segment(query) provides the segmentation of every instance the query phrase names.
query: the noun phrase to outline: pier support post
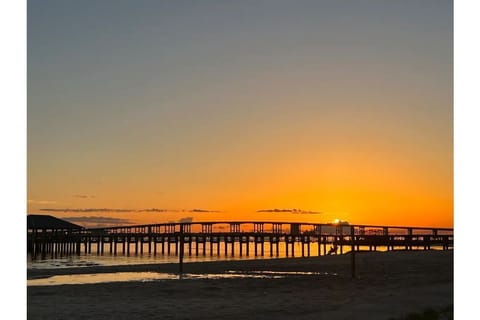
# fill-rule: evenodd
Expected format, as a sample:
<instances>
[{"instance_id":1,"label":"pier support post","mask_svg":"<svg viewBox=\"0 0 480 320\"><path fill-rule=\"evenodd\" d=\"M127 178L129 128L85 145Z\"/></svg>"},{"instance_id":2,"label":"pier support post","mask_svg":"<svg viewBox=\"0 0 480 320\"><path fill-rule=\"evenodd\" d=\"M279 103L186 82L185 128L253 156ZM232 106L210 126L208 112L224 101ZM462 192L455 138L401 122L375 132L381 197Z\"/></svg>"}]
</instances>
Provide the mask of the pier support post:
<instances>
[{"instance_id":1,"label":"pier support post","mask_svg":"<svg viewBox=\"0 0 480 320\"><path fill-rule=\"evenodd\" d=\"M292 257L295 257L295 236L293 236L292 239L292 248L291 253L292 251Z\"/></svg>"},{"instance_id":2,"label":"pier support post","mask_svg":"<svg viewBox=\"0 0 480 320\"><path fill-rule=\"evenodd\" d=\"M310 236L307 236L307 254L309 258L310 256Z\"/></svg>"},{"instance_id":3,"label":"pier support post","mask_svg":"<svg viewBox=\"0 0 480 320\"><path fill-rule=\"evenodd\" d=\"M323 244L323 254L326 255L327 253L327 247L326 249L327 241L327 236L323 236L322 238Z\"/></svg>"},{"instance_id":4,"label":"pier support post","mask_svg":"<svg viewBox=\"0 0 480 320\"><path fill-rule=\"evenodd\" d=\"M261 255L263 258L264 254L264 247L265 241L264 243L264 238L262 235L261 240Z\"/></svg>"},{"instance_id":5,"label":"pier support post","mask_svg":"<svg viewBox=\"0 0 480 320\"><path fill-rule=\"evenodd\" d=\"M243 251L243 239L241 235L239 238L239 256L242 257Z\"/></svg>"},{"instance_id":6,"label":"pier support post","mask_svg":"<svg viewBox=\"0 0 480 320\"><path fill-rule=\"evenodd\" d=\"M306 237L302 236L301 241L301 245L302 257L305 257L305 251L304 253L305 249L304 251L305 243L305 238Z\"/></svg>"},{"instance_id":7,"label":"pier support post","mask_svg":"<svg viewBox=\"0 0 480 320\"><path fill-rule=\"evenodd\" d=\"M179 240L180 244L179 261L179 274L182 275L183 273L183 264L184 246L184 234L183 230L184 226L183 224L180 224L180 229Z\"/></svg>"},{"instance_id":8,"label":"pier support post","mask_svg":"<svg viewBox=\"0 0 480 320\"><path fill-rule=\"evenodd\" d=\"M211 236L210 239L209 244L210 252L210 256L213 256L213 240Z\"/></svg>"},{"instance_id":9,"label":"pier support post","mask_svg":"<svg viewBox=\"0 0 480 320\"><path fill-rule=\"evenodd\" d=\"M356 270L355 251L355 230L353 226L351 226L350 234L351 240L351 274L352 278L355 278L356 276Z\"/></svg>"},{"instance_id":10,"label":"pier support post","mask_svg":"<svg viewBox=\"0 0 480 320\"><path fill-rule=\"evenodd\" d=\"M192 239L191 235L189 235L188 240L189 256L193 255L192 254Z\"/></svg>"},{"instance_id":11,"label":"pier support post","mask_svg":"<svg viewBox=\"0 0 480 320\"><path fill-rule=\"evenodd\" d=\"M226 235L224 238L224 255L227 256L228 252L228 239Z\"/></svg>"},{"instance_id":12,"label":"pier support post","mask_svg":"<svg viewBox=\"0 0 480 320\"><path fill-rule=\"evenodd\" d=\"M199 247L199 240L197 236L195 238L195 255L198 256L199 252L198 245Z\"/></svg>"},{"instance_id":13,"label":"pier support post","mask_svg":"<svg viewBox=\"0 0 480 320\"><path fill-rule=\"evenodd\" d=\"M285 236L285 249L286 257L290 256L289 255L289 247L288 249L289 244L288 240L288 236Z\"/></svg>"}]
</instances>

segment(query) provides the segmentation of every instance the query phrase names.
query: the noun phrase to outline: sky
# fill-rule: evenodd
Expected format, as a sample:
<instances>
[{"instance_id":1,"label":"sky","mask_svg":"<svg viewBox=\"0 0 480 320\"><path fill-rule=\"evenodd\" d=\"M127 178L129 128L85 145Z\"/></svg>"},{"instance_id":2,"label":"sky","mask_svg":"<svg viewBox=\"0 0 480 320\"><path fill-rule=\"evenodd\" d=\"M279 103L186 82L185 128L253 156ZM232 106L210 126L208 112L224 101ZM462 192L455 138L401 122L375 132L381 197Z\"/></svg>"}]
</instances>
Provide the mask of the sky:
<instances>
[{"instance_id":1,"label":"sky","mask_svg":"<svg viewBox=\"0 0 480 320\"><path fill-rule=\"evenodd\" d=\"M63 1L27 1L27 212L69 218L80 224L125 224L176 221L180 219L330 222L337 218L359 224L453 227L453 1L338 0L334 1L279 0L237 1Z\"/></svg>"}]
</instances>

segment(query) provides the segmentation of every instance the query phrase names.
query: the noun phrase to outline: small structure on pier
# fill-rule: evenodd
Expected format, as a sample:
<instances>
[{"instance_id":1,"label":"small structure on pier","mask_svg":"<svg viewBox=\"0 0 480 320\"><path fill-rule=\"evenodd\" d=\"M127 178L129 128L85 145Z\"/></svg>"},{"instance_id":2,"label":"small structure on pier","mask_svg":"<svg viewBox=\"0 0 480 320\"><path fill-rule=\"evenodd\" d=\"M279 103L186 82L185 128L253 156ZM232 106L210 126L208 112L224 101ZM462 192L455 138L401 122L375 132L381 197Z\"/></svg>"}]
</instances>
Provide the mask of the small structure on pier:
<instances>
[{"instance_id":1,"label":"small structure on pier","mask_svg":"<svg viewBox=\"0 0 480 320\"><path fill-rule=\"evenodd\" d=\"M57 254L69 254L75 252L79 253L80 251L79 233L84 229L83 227L49 215L33 215L27 215L27 253L31 253L34 258L38 254L42 254L43 257L48 253L52 253L52 257Z\"/></svg>"},{"instance_id":2,"label":"small structure on pier","mask_svg":"<svg viewBox=\"0 0 480 320\"><path fill-rule=\"evenodd\" d=\"M83 227L55 217L50 215L38 215L32 214L27 216L27 231L49 230L66 231L79 230L83 229Z\"/></svg>"}]
</instances>

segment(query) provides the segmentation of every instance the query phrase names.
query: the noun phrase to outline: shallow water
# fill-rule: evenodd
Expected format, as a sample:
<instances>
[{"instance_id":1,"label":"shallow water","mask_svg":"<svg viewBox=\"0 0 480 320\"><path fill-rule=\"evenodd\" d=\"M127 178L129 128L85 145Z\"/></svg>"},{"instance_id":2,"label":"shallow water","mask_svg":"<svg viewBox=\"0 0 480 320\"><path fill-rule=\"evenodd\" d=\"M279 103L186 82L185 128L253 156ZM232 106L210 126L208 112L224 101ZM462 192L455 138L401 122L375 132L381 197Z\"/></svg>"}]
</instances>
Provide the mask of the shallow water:
<instances>
[{"instance_id":1,"label":"shallow water","mask_svg":"<svg viewBox=\"0 0 480 320\"><path fill-rule=\"evenodd\" d=\"M133 244L131 248L131 253L127 255L120 252L116 254L109 253L109 248L107 243L103 254L99 254L95 245L92 246L92 253L86 253L82 252L80 255L60 256L52 256L51 254L33 259L31 256L27 256L27 269L52 269L78 267L144 264L177 263L179 258L174 253L174 248L170 255L166 253L148 254L148 245L144 243L143 254L135 254ZM270 255L270 245L266 243L264 249L264 253L262 256L260 248L257 256L255 256L254 244L250 243L249 256L246 256L246 250L244 246L243 251L243 256L239 255L239 251L238 242L235 245L235 254L231 255L231 246L229 245L227 256L224 252L224 244L220 245L220 252L219 256L215 247L212 253L207 245L203 256L203 247L200 245L198 257L195 253L195 245L192 249L192 255L185 249L184 262L224 261L231 260L271 259L287 257L284 242L279 245L279 256L276 255L276 247ZM310 256L314 257L319 255L318 244L312 243L310 249ZM302 249L300 243L295 243L295 257L302 257ZM309 254L305 245L304 250L305 257ZM377 251L384 251L387 249L378 247ZM350 248L344 247L344 253L348 252ZM326 250L330 250L331 246L327 245ZM291 249L288 257L292 257ZM320 251L323 255L323 246Z\"/></svg>"},{"instance_id":2,"label":"shallow water","mask_svg":"<svg viewBox=\"0 0 480 320\"><path fill-rule=\"evenodd\" d=\"M195 274L187 273L182 275L170 273L144 272L126 272L104 273L87 274L65 275L60 275L44 278L27 280L27 286L51 286L60 285L83 284L90 284L116 282L144 282L172 280L185 280L208 279L232 279L236 278L279 279L294 276L337 276L337 273L317 272L287 272L265 271L252 271L246 272L228 271L224 273L214 274Z\"/></svg>"}]
</instances>

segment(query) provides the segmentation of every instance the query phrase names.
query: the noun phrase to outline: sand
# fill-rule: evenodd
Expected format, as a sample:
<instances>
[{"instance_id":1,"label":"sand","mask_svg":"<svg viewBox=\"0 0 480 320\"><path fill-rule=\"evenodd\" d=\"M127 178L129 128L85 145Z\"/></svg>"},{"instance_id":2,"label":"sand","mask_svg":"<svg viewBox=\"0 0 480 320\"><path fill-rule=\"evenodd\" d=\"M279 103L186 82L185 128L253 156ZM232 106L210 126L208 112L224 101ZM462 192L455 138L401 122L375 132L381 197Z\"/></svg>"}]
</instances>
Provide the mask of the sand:
<instances>
[{"instance_id":1,"label":"sand","mask_svg":"<svg viewBox=\"0 0 480 320\"><path fill-rule=\"evenodd\" d=\"M453 251L398 251L393 252L368 252L356 254L357 278L351 279L350 255L304 258L191 263L184 265L184 271L190 273L220 273L228 270L251 271L267 270L278 271L308 271L329 273L310 276L293 276L280 279L225 279L171 280L148 282L122 282L95 284L27 287L27 319L292 319L387 319L404 316L409 313L422 311L427 308L442 308L453 304ZM26 275L30 278L43 277L55 274L142 271L175 272L178 267L173 264L163 265L147 265L73 268L57 270L32 270Z\"/></svg>"}]
</instances>

